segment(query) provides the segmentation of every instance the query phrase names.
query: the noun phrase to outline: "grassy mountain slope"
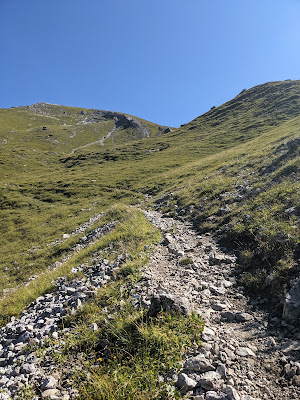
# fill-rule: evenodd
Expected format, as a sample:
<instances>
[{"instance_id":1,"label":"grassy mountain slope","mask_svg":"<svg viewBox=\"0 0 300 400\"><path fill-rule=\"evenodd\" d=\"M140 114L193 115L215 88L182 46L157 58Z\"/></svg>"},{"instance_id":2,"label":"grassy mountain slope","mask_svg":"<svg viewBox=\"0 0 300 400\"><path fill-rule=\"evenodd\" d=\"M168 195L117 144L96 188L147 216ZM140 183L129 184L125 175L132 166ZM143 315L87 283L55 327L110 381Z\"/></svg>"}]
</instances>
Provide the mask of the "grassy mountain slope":
<instances>
[{"instance_id":1,"label":"grassy mountain slope","mask_svg":"<svg viewBox=\"0 0 300 400\"><path fill-rule=\"evenodd\" d=\"M0 153L1 183L0 192L2 241L0 251L2 262L0 274L0 289L17 286L33 274L37 274L69 252L79 238L75 236L57 241L96 214L117 202L132 204L141 201L156 205L164 212L175 213L193 220L198 229L218 231L227 242L237 246L243 265L242 277L250 288L261 288L267 280L276 292L281 292L289 277L297 273L295 260L299 252L299 228L298 224L299 156L297 142L293 146L291 140L300 136L300 81L271 82L245 91L232 100L210 111L178 129L167 132L155 124L133 117L133 125L123 118L124 114L42 104L0 111ZM114 129L112 135L101 145L98 141Z\"/></svg>"}]
</instances>

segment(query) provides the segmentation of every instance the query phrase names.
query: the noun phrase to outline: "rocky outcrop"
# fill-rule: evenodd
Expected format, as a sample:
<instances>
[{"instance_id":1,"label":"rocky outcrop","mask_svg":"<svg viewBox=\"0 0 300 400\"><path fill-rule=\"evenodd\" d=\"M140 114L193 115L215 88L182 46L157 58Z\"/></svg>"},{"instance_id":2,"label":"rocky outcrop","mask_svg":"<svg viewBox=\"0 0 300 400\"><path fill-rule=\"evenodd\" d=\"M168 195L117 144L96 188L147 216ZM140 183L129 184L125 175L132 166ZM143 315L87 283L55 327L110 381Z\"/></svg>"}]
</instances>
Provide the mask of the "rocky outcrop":
<instances>
[{"instance_id":1,"label":"rocky outcrop","mask_svg":"<svg viewBox=\"0 0 300 400\"><path fill-rule=\"evenodd\" d=\"M190 315L192 311L191 305L187 299L183 297L178 296L174 296L166 293L156 294L152 297L151 302L150 308L147 314L151 317L155 317L160 311L167 311L167 310L186 315Z\"/></svg>"},{"instance_id":2,"label":"rocky outcrop","mask_svg":"<svg viewBox=\"0 0 300 400\"><path fill-rule=\"evenodd\" d=\"M141 136L143 138L150 137L151 133L150 129L139 120L136 118L116 112L99 110L95 110L85 118L77 124L81 125L82 124L98 123L104 120L114 120L116 128L126 129L131 128L135 129Z\"/></svg>"}]
</instances>

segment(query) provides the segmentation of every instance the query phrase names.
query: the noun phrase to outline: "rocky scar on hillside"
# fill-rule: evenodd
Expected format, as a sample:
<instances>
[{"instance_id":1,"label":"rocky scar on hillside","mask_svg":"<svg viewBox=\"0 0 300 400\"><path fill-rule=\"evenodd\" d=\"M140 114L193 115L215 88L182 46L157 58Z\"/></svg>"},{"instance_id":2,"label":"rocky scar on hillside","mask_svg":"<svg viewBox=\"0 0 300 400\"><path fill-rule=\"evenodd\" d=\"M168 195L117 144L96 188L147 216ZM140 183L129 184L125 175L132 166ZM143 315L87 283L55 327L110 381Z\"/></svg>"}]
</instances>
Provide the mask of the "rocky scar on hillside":
<instances>
[{"instance_id":1,"label":"rocky scar on hillside","mask_svg":"<svg viewBox=\"0 0 300 400\"><path fill-rule=\"evenodd\" d=\"M114 121L116 129L120 128L124 130L131 128L138 132L142 138L147 138L151 136L151 131L147 125L140 119L117 112L101 110L96 110L92 109L87 111L83 110L75 114L77 120L77 125L82 125L95 124L110 120ZM45 103L37 103L32 105L20 107L21 108L29 110L40 115L49 116L62 117L70 115L74 117L74 111L69 111L67 107ZM164 126L158 126L157 129L156 135L159 136L163 134L171 132L171 128Z\"/></svg>"}]
</instances>

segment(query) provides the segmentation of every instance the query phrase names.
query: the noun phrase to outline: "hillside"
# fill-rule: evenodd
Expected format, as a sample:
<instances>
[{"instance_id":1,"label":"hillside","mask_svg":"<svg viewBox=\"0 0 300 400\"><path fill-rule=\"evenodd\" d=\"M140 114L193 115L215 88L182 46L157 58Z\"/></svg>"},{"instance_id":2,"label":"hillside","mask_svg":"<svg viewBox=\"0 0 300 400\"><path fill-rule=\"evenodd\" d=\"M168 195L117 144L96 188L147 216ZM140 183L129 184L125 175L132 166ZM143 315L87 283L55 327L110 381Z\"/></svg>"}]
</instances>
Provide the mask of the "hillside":
<instances>
[{"instance_id":1,"label":"hillside","mask_svg":"<svg viewBox=\"0 0 300 400\"><path fill-rule=\"evenodd\" d=\"M299 278L300 230L299 222L300 118L300 81L268 82L242 92L233 99L176 129L162 126L118 112L82 109L42 103L0 110L0 202L1 234L0 301L1 322L3 326L38 297L45 294L44 306L49 309L54 289L61 305L60 315L71 336L64 349L57 347L64 379L68 380L65 363L78 363L77 353L91 351L98 359L105 350L102 341L118 335L125 340L112 350L111 357L128 356L123 345L129 345L136 358L113 369L122 383L123 397L113 397L115 382L99 397L102 381L99 376L108 372L102 368L94 386L83 378L84 385L75 385L83 398L119 398L138 399L143 389L136 380L125 389L128 376L136 363L150 398L178 398L179 392L166 393L166 380L158 393L150 392L158 374L178 370L178 361L191 355L191 348L200 340L191 326L203 331L202 319L163 316L165 322L155 321L149 325L131 305L136 297L146 311L152 296L143 292L139 283L148 278L155 294L160 287L172 282L172 274L187 266L184 289L205 315L205 309L197 303L195 291L205 292L204 305L218 313L231 310L219 305L229 301L241 313L250 298L256 308L251 315L259 322L259 312L264 312L262 322L277 318L279 325L263 334L273 336L272 330L297 339L300 316L284 297L291 287L296 287ZM158 211L168 221L157 224L175 264L167 283L147 270L142 280L140 273L151 259L153 267L166 257L163 250L157 250L160 234L133 205ZM221 275L209 290L218 298L210 300L205 282L196 289L191 286L193 270L209 282L216 278L208 275L209 265L217 273L220 262L222 267ZM189 238L183 247L185 229L191 229L190 223L200 237L189 251ZM298 392L296 380L291 381L296 372L280 395L286 399ZM230 278L234 287L227 298L226 291L213 288ZM151 356L156 352L167 360L162 372ZM135 339L147 346L141 365L141 355L134 346ZM86 327L96 322L106 328L93 333ZM151 372L149 380L142 373L144 362ZM71 299L72 290L85 293L82 297ZM272 354L272 362L277 363L281 356L279 348L277 353ZM293 369L296 353L285 362ZM276 378L289 372L275 367ZM33 302L27 313L39 310L38 304ZM46 347L45 366L51 358ZM185 332L180 343L175 338L181 332ZM259 375L259 362L251 372ZM108 308L108 316L102 315L102 308ZM256 393L260 393L258 387L249 384ZM22 315L32 321L33 316L26 313ZM250 339L242 334L243 324L240 334L246 342ZM214 325L213 330L222 336L221 331ZM223 256L219 262L214 251ZM82 310L80 304L90 299ZM228 381L229 386L235 386L234 380ZM30 342L31 355L35 344ZM88 366L89 373L93 374L93 367ZM96 289L100 293L92 300ZM155 364L151 369L147 360ZM59 276L66 280L55 281ZM182 237L176 233L182 229ZM69 304L66 312L63 305Z\"/></svg>"}]
</instances>

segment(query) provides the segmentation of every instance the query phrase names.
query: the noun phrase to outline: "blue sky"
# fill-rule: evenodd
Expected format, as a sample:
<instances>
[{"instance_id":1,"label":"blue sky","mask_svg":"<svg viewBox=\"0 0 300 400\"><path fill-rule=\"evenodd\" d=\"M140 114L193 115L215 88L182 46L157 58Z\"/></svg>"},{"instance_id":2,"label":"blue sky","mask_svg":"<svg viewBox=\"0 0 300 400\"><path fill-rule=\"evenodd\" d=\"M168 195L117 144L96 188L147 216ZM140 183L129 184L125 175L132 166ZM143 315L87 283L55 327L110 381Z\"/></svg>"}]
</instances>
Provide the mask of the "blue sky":
<instances>
[{"instance_id":1,"label":"blue sky","mask_svg":"<svg viewBox=\"0 0 300 400\"><path fill-rule=\"evenodd\" d=\"M180 0L84 0L0 0L0 55L0 108L43 102L124 112L162 124L176 126L187 122L210 109L229 100L245 88L269 81L300 78L300 0Z\"/></svg>"}]
</instances>

